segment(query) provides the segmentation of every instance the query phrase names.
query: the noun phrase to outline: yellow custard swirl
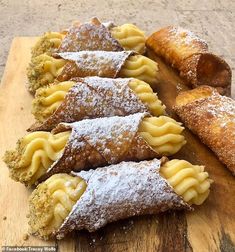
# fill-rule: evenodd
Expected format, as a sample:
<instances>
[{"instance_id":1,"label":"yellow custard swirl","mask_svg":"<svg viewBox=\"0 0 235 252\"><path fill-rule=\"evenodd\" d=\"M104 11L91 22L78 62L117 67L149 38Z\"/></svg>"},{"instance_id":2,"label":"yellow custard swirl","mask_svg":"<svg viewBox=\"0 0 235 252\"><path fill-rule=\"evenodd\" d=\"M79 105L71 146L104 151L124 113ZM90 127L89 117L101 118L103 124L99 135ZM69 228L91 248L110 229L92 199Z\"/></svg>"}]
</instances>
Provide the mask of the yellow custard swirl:
<instances>
[{"instance_id":1,"label":"yellow custard swirl","mask_svg":"<svg viewBox=\"0 0 235 252\"><path fill-rule=\"evenodd\" d=\"M62 41L65 36L65 34L64 33L56 32L45 32L39 39L35 45L32 49L32 56L33 58L42 54L46 53L46 54L50 55L58 49L61 44Z\"/></svg>"},{"instance_id":2,"label":"yellow custard swirl","mask_svg":"<svg viewBox=\"0 0 235 252\"><path fill-rule=\"evenodd\" d=\"M46 54L42 54L32 59L32 61L29 66L27 70L27 74L29 82L29 91L34 92L39 88L50 84L53 83L57 76L61 73L66 62L66 60L62 59L57 59Z\"/></svg>"},{"instance_id":3,"label":"yellow custard swirl","mask_svg":"<svg viewBox=\"0 0 235 252\"><path fill-rule=\"evenodd\" d=\"M150 85L147 83L143 81L136 79L134 79L129 82L129 86L138 97L141 101L147 105L152 115L157 116L161 115L165 113L165 104L164 106L160 100L159 100L157 96L153 91Z\"/></svg>"},{"instance_id":4,"label":"yellow custard swirl","mask_svg":"<svg viewBox=\"0 0 235 252\"><path fill-rule=\"evenodd\" d=\"M162 156L163 155L167 156L172 155L179 151L186 141L183 135L181 134L184 129L181 124L177 122L173 119L166 116L161 116L159 117L148 117L144 118L140 124L138 132L145 140L151 147L157 153Z\"/></svg>"},{"instance_id":5,"label":"yellow custard swirl","mask_svg":"<svg viewBox=\"0 0 235 252\"><path fill-rule=\"evenodd\" d=\"M49 116L53 114L63 101L69 89L76 83L72 81L66 81L60 83L41 88L36 91L35 98L32 103L32 113L38 121L42 122L46 120ZM165 110L165 107L153 91L149 84L146 83L137 79L134 79L129 82L129 86L138 97L141 101L147 105L152 115L157 116L164 114Z\"/></svg>"},{"instance_id":6,"label":"yellow custard swirl","mask_svg":"<svg viewBox=\"0 0 235 252\"><path fill-rule=\"evenodd\" d=\"M140 54L143 54L145 51L145 44L146 38L144 32L142 31L136 26L132 24L125 24L123 25L114 27L111 29L111 33L114 38L118 40L118 41L125 50L129 50L134 51Z\"/></svg>"},{"instance_id":7,"label":"yellow custard swirl","mask_svg":"<svg viewBox=\"0 0 235 252\"><path fill-rule=\"evenodd\" d=\"M55 174L48 179L37 187L33 192L30 198L29 203L30 216L29 223L32 233L37 235L45 239L49 239L53 232L57 231L71 211L73 207L82 195L86 189L87 185L83 179L79 177L74 177L70 175L66 174Z\"/></svg>"},{"instance_id":8,"label":"yellow custard swirl","mask_svg":"<svg viewBox=\"0 0 235 252\"><path fill-rule=\"evenodd\" d=\"M209 177L208 173L204 171L204 166L194 165L184 160L179 160L175 159L165 163L160 170L161 175L166 178L170 185L173 187L174 191L184 199L184 201L190 204L201 205L205 201L209 194L210 190L210 185L212 181Z\"/></svg>"},{"instance_id":9,"label":"yellow custard swirl","mask_svg":"<svg viewBox=\"0 0 235 252\"><path fill-rule=\"evenodd\" d=\"M48 117L54 113L59 106L60 106L69 90L75 83L76 82L70 81L66 81L64 82L60 82L60 83L41 88L36 91L35 98L32 103L32 113L39 122L41 122L45 121Z\"/></svg>"},{"instance_id":10,"label":"yellow custard swirl","mask_svg":"<svg viewBox=\"0 0 235 252\"><path fill-rule=\"evenodd\" d=\"M157 84L158 80L158 64L152 60L144 56L140 55L133 55L128 58L121 69L119 75L120 77L129 78L131 77L139 79L148 83L151 85Z\"/></svg>"},{"instance_id":11,"label":"yellow custard swirl","mask_svg":"<svg viewBox=\"0 0 235 252\"><path fill-rule=\"evenodd\" d=\"M76 177L66 174L57 174L52 176L44 182L39 185L33 192L29 201L29 223L32 233L46 239L50 238L61 226L66 218L70 213L75 204L76 204L86 190L87 186L86 182L81 177ZM172 187L176 194L182 197L184 201L191 205L193 204L200 205L205 201L209 194L212 181L209 177L208 173L204 171L204 166L193 165L187 161L174 159L163 164L160 168L160 175L167 180L167 181Z\"/></svg>"},{"instance_id":12,"label":"yellow custard swirl","mask_svg":"<svg viewBox=\"0 0 235 252\"><path fill-rule=\"evenodd\" d=\"M25 184L26 185L31 185L35 183L46 172L53 162L57 160L63 151L66 144L70 135L70 131L54 134L48 132L38 131L39 132L34 132L27 135L18 141L16 149L12 151L6 151L4 157L4 161L9 168L10 172L10 176L15 180Z\"/></svg>"}]
</instances>

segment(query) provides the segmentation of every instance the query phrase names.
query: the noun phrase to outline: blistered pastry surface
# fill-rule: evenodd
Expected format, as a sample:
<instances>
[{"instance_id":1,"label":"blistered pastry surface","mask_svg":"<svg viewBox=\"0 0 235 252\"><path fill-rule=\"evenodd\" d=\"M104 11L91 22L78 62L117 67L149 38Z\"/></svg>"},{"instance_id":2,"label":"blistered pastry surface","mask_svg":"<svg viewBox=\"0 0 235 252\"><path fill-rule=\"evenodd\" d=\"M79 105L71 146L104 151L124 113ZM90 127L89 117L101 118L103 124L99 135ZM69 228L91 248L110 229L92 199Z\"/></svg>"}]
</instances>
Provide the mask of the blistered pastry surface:
<instances>
[{"instance_id":1,"label":"blistered pastry surface","mask_svg":"<svg viewBox=\"0 0 235 252\"><path fill-rule=\"evenodd\" d=\"M183 92L177 97L175 109L177 113L186 126L199 136L200 139L213 150L220 160L222 162L234 173L235 173L235 101L228 97L220 95L214 88L203 86L190 91ZM180 101L181 99L186 99L181 105ZM198 95L194 97L194 93ZM187 97L189 93L189 97Z\"/></svg>"},{"instance_id":2,"label":"blistered pastry surface","mask_svg":"<svg viewBox=\"0 0 235 252\"><path fill-rule=\"evenodd\" d=\"M122 78L112 79L108 78L88 77L83 79L79 79L76 84L71 87L65 97L61 104L53 114L41 125L37 126L36 130L51 130L58 124L61 122L70 122L79 121L83 119L90 118L117 116L122 116L132 114L139 112L148 112L150 111L146 103L143 103L133 91L129 87L129 83L134 79ZM53 89L57 90L56 88L57 84L50 87L48 92ZM61 96L63 94L56 92L51 95L53 99L57 93ZM37 93L43 92L43 90L39 90ZM49 102L48 97L45 101ZM152 92L154 98L156 97ZM38 101L36 97L35 102Z\"/></svg>"},{"instance_id":3,"label":"blistered pastry surface","mask_svg":"<svg viewBox=\"0 0 235 252\"><path fill-rule=\"evenodd\" d=\"M174 67L181 68L182 61L196 53L208 52L208 48L207 43L201 39L192 32L188 30L178 27L168 26L158 31L153 34L148 38L146 43L149 48L154 49L157 54L165 58L167 62L171 63Z\"/></svg>"},{"instance_id":4,"label":"blistered pastry surface","mask_svg":"<svg viewBox=\"0 0 235 252\"><path fill-rule=\"evenodd\" d=\"M87 180L87 188L83 195L77 202L72 211L56 234L57 238L61 238L68 232L74 229L86 229L90 231L95 231L110 222L136 215L151 214L157 213L171 209L184 209L189 207L172 189L165 179L160 176L159 171L161 162L156 159L149 161L144 161L139 163L131 162L123 162L119 164L79 173L77 175Z\"/></svg>"},{"instance_id":5,"label":"blistered pastry surface","mask_svg":"<svg viewBox=\"0 0 235 252\"><path fill-rule=\"evenodd\" d=\"M93 18L89 23L85 23L81 24L77 23L73 24L69 29L65 37L62 42L58 51L61 52L75 52L87 50L92 51L98 50L103 51L122 51L123 49L119 42L114 38L106 26L103 25L97 18Z\"/></svg>"},{"instance_id":6,"label":"blistered pastry surface","mask_svg":"<svg viewBox=\"0 0 235 252\"><path fill-rule=\"evenodd\" d=\"M65 131L69 129L73 129L62 156L51 167L46 176L48 176L55 173L72 170L80 170L93 167L104 166L104 165L117 163L121 161L150 159L158 156L158 154L152 150L148 144L138 135L138 128L141 121L146 115L146 113L137 113L132 115L121 117L116 116L107 118L88 119L69 124L67 123L61 123L55 128L54 132L58 132Z\"/></svg>"},{"instance_id":7,"label":"blistered pastry surface","mask_svg":"<svg viewBox=\"0 0 235 252\"><path fill-rule=\"evenodd\" d=\"M163 59L174 67L179 70L180 76L184 78L189 86L194 87L202 85L207 85L215 87L219 87L220 92L229 96L231 92L231 70L228 64L221 58L209 52L207 43L192 32L188 30L178 27L168 26L154 33L147 39L146 44L147 47L153 50L156 55L163 57Z\"/></svg>"},{"instance_id":8,"label":"blistered pastry surface","mask_svg":"<svg viewBox=\"0 0 235 252\"><path fill-rule=\"evenodd\" d=\"M64 81L74 77L81 77L94 76L114 78L117 76L126 60L127 60L129 56L134 53L131 51L111 52L105 51L81 51L79 52L71 52L59 53L58 55L62 58L69 61L65 66L62 72L58 77L58 81Z\"/></svg>"}]
</instances>

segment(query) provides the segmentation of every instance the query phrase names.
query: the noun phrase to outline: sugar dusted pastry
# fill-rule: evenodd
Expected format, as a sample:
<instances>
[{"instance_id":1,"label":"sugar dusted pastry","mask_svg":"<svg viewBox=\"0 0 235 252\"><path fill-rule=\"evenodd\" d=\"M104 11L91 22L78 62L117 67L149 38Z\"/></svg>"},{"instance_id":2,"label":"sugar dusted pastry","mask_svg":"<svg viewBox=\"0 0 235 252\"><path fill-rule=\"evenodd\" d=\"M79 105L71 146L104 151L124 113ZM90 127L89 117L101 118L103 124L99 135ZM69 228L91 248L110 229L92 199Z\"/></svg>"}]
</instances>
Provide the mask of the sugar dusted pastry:
<instances>
[{"instance_id":1,"label":"sugar dusted pastry","mask_svg":"<svg viewBox=\"0 0 235 252\"><path fill-rule=\"evenodd\" d=\"M88 50L120 51L125 50L131 50L141 54L145 53L145 41L146 39L143 31L142 31L136 26L132 24L126 24L119 26L117 26L110 22L106 24L101 22L96 18L92 18L90 22L84 23L74 22L72 26L66 31L60 32L47 32L40 38L32 49L32 58L40 55L45 53L50 56L57 52L66 52Z\"/></svg>"},{"instance_id":2,"label":"sugar dusted pastry","mask_svg":"<svg viewBox=\"0 0 235 252\"><path fill-rule=\"evenodd\" d=\"M29 88L30 92L35 92L40 87L42 87L54 82L56 80L61 82L69 80L76 77L84 77L95 76L113 78L119 78L117 77L128 78L133 77L144 81L154 86L159 80L158 64L145 56L135 54L131 51L112 52L100 51L81 51L77 52L59 53L60 59L53 58L46 55L42 55L35 58L28 70Z\"/></svg>"},{"instance_id":3,"label":"sugar dusted pastry","mask_svg":"<svg viewBox=\"0 0 235 252\"><path fill-rule=\"evenodd\" d=\"M38 56L34 58L33 58L27 70L28 84L28 88L31 93L33 93L39 88L43 86L47 86L49 84L54 82L57 77L61 73L66 62L64 59L58 59L53 57L46 54L42 54Z\"/></svg>"},{"instance_id":4,"label":"sugar dusted pastry","mask_svg":"<svg viewBox=\"0 0 235 252\"><path fill-rule=\"evenodd\" d=\"M188 128L198 135L202 142L206 144L218 157L220 161L226 165L229 170L235 175L235 101L228 97L220 95L215 89L208 86L202 86L192 90L183 92L178 95L176 99L176 104L174 108L176 112Z\"/></svg>"},{"instance_id":5,"label":"sugar dusted pastry","mask_svg":"<svg viewBox=\"0 0 235 252\"><path fill-rule=\"evenodd\" d=\"M224 60L208 51L208 46L206 42L198 37L190 31L179 27L168 26L152 34L146 41L146 46L154 51L158 55L165 59L170 64L178 70L180 74L187 82L190 86L194 88L201 85L207 85L215 87L222 93L230 95L231 89L231 70L228 64Z\"/></svg>"},{"instance_id":6,"label":"sugar dusted pastry","mask_svg":"<svg viewBox=\"0 0 235 252\"><path fill-rule=\"evenodd\" d=\"M116 115L121 116L132 114L139 112L148 112L155 116L163 115L165 107L161 102L153 91L149 84L140 80L131 78L119 78L115 79L95 77L88 77L83 79L78 79L75 81L66 81L46 87L37 90L32 106L32 112L35 116L38 122L30 127L30 131L41 130L52 130L55 126L61 122L72 122L79 121L85 118L107 117Z\"/></svg>"},{"instance_id":7,"label":"sugar dusted pastry","mask_svg":"<svg viewBox=\"0 0 235 252\"><path fill-rule=\"evenodd\" d=\"M139 79L145 81L151 85L157 84L158 80L158 67L157 63L144 56L135 54L131 51L114 52L94 51L81 51L83 52L71 53L60 53L59 55L60 57L69 61L65 66L63 70L57 79L61 81L67 80L72 77L79 77L94 76L114 78L120 77L124 78L131 77ZM94 61L96 63L94 66Z\"/></svg>"},{"instance_id":8,"label":"sugar dusted pastry","mask_svg":"<svg viewBox=\"0 0 235 252\"><path fill-rule=\"evenodd\" d=\"M32 49L32 58L33 58L40 55L45 53L50 56L51 55L56 52L60 45L65 35L65 32L47 32L41 37L40 38Z\"/></svg>"},{"instance_id":9,"label":"sugar dusted pastry","mask_svg":"<svg viewBox=\"0 0 235 252\"><path fill-rule=\"evenodd\" d=\"M82 24L76 21L67 31L62 33L54 32L48 32L43 35L32 49L32 57L31 62L28 68L28 74L29 84L28 88L30 92L34 93L38 88L54 82L54 81L60 73L65 63L62 59L56 59L52 57L57 52L67 52L90 51L116 51L131 50L138 53L144 53L145 49L145 37L143 32L137 27L131 24L126 24L119 26L115 26L114 24L106 25L101 23L97 18L93 18L90 22ZM150 83L156 82L155 75L157 68L155 62L153 74L151 72L150 60L145 59L145 63L150 70L146 69L150 75ZM148 79L143 79L146 71L142 68L132 76L128 75L123 77L137 77L138 74L143 81ZM107 72L103 74L101 72L105 69L98 69L99 74L90 74L106 77L110 77ZM77 75L80 77L90 76L89 74L87 75ZM134 64L138 66L138 62ZM92 65L95 62L91 62Z\"/></svg>"},{"instance_id":10,"label":"sugar dusted pastry","mask_svg":"<svg viewBox=\"0 0 235 252\"><path fill-rule=\"evenodd\" d=\"M122 162L118 164L92 170L75 173L74 176L63 174L58 174L54 175L44 182L35 189L30 198L29 205L30 212L29 217L29 224L31 233L45 239L54 238L61 239L68 233L74 230L86 229L91 232L95 231L104 226L108 223L133 216L139 215L154 214L169 210L192 209L191 204L201 205L209 195L211 181L208 177L208 173L204 171L204 167L193 165L183 160L173 160L165 163L155 159L150 161L143 161L138 163L132 162Z\"/></svg>"},{"instance_id":11,"label":"sugar dusted pastry","mask_svg":"<svg viewBox=\"0 0 235 252\"><path fill-rule=\"evenodd\" d=\"M117 163L121 161L150 159L154 157L160 157L164 155L170 155L174 154L185 144L185 140L182 134L183 128L180 124L166 116L154 117L150 117L145 113L137 113L132 115L121 117L116 116L107 118L88 119L73 123L61 123L54 129L53 133L43 132L36 132L28 134L19 141L16 150L6 152L4 159L10 171L10 175L14 180L19 181L27 185L31 185L40 179L44 179L56 173L64 172L68 173L72 170L79 170L111 164Z\"/></svg>"},{"instance_id":12,"label":"sugar dusted pastry","mask_svg":"<svg viewBox=\"0 0 235 252\"><path fill-rule=\"evenodd\" d=\"M92 51L100 50L103 51L115 51L130 50L134 51L138 53L145 53L145 37L144 33L139 28L132 24L126 24L119 26L109 23L109 25L102 24L97 18L92 18L90 22L86 23L82 23L76 22L69 28L67 33L61 44L61 45L58 51L61 52L75 52L87 50Z\"/></svg>"}]
</instances>

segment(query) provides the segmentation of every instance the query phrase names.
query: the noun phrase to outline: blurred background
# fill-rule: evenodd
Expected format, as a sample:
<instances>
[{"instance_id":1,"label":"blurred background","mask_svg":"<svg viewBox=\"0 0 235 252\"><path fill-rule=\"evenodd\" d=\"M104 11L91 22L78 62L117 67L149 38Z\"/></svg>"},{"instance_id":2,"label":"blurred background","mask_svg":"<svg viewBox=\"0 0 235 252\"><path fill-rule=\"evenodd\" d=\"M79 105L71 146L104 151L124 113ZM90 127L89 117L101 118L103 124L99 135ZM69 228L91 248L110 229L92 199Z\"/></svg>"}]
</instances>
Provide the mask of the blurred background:
<instances>
[{"instance_id":1,"label":"blurred background","mask_svg":"<svg viewBox=\"0 0 235 252\"><path fill-rule=\"evenodd\" d=\"M2 77L9 49L13 38L17 36L38 36L47 31L58 31L69 26L73 20L88 21L91 17L96 16L104 22L111 20L117 24L130 23L134 23L144 30L147 36L161 27L172 24L181 26L189 29L193 31L208 42L210 50L224 57L231 66L234 74L235 64L235 0L157 0L153 1L147 0L81 0L77 1L71 0L62 1L54 0L8 0L0 0L0 11L1 15L0 28L0 78Z\"/></svg>"}]
</instances>

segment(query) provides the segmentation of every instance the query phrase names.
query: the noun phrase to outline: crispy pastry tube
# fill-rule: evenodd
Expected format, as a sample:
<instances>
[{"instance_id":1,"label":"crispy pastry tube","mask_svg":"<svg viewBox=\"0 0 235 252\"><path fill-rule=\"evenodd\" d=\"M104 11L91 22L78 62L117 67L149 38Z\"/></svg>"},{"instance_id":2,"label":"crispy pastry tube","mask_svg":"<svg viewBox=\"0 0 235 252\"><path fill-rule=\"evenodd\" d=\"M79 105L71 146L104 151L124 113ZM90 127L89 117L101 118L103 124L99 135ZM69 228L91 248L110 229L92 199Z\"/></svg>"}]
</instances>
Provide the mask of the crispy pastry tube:
<instances>
[{"instance_id":1,"label":"crispy pastry tube","mask_svg":"<svg viewBox=\"0 0 235 252\"><path fill-rule=\"evenodd\" d=\"M138 53L145 53L145 35L139 28L132 24L125 24L120 26L116 26L111 23L107 26L99 21L98 18L92 18L90 22L81 24L77 22L72 25L69 29L67 34L61 44L58 52L76 52L85 50L94 51L98 50L107 51L115 51L130 50L134 51Z\"/></svg>"},{"instance_id":2,"label":"crispy pastry tube","mask_svg":"<svg viewBox=\"0 0 235 252\"><path fill-rule=\"evenodd\" d=\"M28 134L19 141L15 150L5 152L4 160L10 171L10 175L14 180L19 181L27 185L35 184L39 179L42 180L56 173L64 172L68 173L74 169L78 171L84 169L118 163L121 161L150 159L154 157L160 157L164 155L171 155L175 153L185 144L185 139L181 134L184 128L173 119L163 116L157 118L151 117L144 113L139 113L124 117L114 117L85 120L70 124L62 123L58 125L53 134L41 131Z\"/></svg>"},{"instance_id":3,"label":"crispy pastry tube","mask_svg":"<svg viewBox=\"0 0 235 252\"><path fill-rule=\"evenodd\" d=\"M32 49L32 58L40 55L45 53L50 56L54 53L59 51L62 52L70 51L93 50L116 51L127 50L131 50L141 54L145 53L145 41L146 39L143 31L142 31L136 26L132 24L126 24L119 26L117 26L109 22L108 25L100 22L97 18L93 18L89 23L83 23L75 22L67 31L59 32L47 32L42 36L40 38Z\"/></svg>"},{"instance_id":4,"label":"crispy pastry tube","mask_svg":"<svg viewBox=\"0 0 235 252\"><path fill-rule=\"evenodd\" d=\"M28 129L32 131L39 130L51 130L61 122L73 122L88 118L107 117L116 115L123 116L140 112L148 112L155 116L163 115L165 107L154 93L150 85L137 79L127 78L120 78L114 79L95 77L88 77L83 79L78 79L77 82L70 81L66 81L37 90L35 97L32 104L32 112L35 116L35 118L39 121Z\"/></svg>"},{"instance_id":5,"label":"crispy pastry tube","mask_svg":"<svg viewBox=\"0 0 235 252\"><path fill-rule=\"evenodd\" d=\"M141 54L145 53L145 36L143 31L136 26L132 24L124 24L120 26L117 26L111 23L107 26L103 23L100 22L97 18L93 18L89 23L82 23L76 22L65 32L47 32L40 38L32 49L32 57L34 57L44 53L51 55L59 49L60 52L66 52L88 50L120 51L125 49L126 50L131 50Z\"/></svg>"},{"instance_id":6,"label":"crispy pastry tube","mask_svg":"<svg viewBox=\"0 0 235 252\"><path fill-rule=\"evenodd\" d=\"M105 51L120 51L124 50L118 41L113 37L108 28L99 21L98 18L92 18L90 22L82 24L76 21L69 29L58 50L58 52L75 52L87 50L90 51L100 50Z\"/></svg>"},{"instance_id":7,"label":"crispy pastry tube","mask_svg":"<svg viewBox=\"0 0 235 252\"><path fill-rule=\"evenodd\" d=\"M115 78L120 77L131 77L139 79L145 81L150 84L156 84L158 81L158 67L157 63L144 56L140 55L136 55L131 51L114 52L94 51L81 51L83 52L71 53L61 53L59 54L62 58L70 61L65 66L62 72L57 78L60 82L75 77L79 77L94 76ZM96 63L94 66L94 61Z\"/></svg>"},{"instance_id":8,"label":"crispy pastry tube","mask_svg":"<svg viewBox=\"0 0 235 252\"><path fill-rule=\"evenodd\" d=\"M191 32L182 28L169 26L154 33L147 39L146 46L154 51L158 55L165 59L170 64L177 69L182 77L187 81L190 86L194 88L201 85L207 85L215 87L223 94L227 94L230 95L231 89L231 70L228 64L221 58L209 52L207 43Z\"/></svg>"},{"instance_id":9,"label":"crispy pastry tube","mask_svg":"<svg viewBox=\"0 0 235 252\"><path fill-rule=\"evenodd\" d=\"M192 90L180 93L176 99L176 104L174 108L176 112L188 128L198 135L202 142L206 144L218 157L221 162L225 164L230 171L235 175L235 101L232 99L225 96L221 96L215 89L207 86L202 86Z\"/></svg>"},{"instance_id":10,"label":"crispy pastry tube","mask_svg":"<svg viewBox=\"0 0 235 252\"><path fill-rule=\"evenodd\" d=\"M138 163L132 162L123 162L119 164L78 173L73 176L65 174L58 174L54 175L37 187L31 195L29 205L30 205L29 224L32 234L36 235L44 239L53 238L61 239L69 232L75 230L86 229L91 232L96 230L111 222L137 215L154 214L172 209L177 210L184 209L191 210L190 204L201 205L209 195L211 181L208 177L208 173L204 171L204 167L191 164L183 160L174 160L161 164L161 161L155 159L150 161L143 161Z\"/></svg>"},{"instance_id":11,"label":"crispy pastry tube","mask_svg":"<svg viewBox=\"0 0 235 252\"><path fill-rule=\"evenodd\" d=\"M157 63L142 55L136 55L131 51L112 52L100 51L82 51L78 52L59 53L60 59L56 59L47 55L41 55L36 57L28 69L29 89L33 94L39 87L42 87L54 82L56 80L60 81L60 82L69 80L76 77L84 77L95 76L112 78L123 77L128 78L133 77L144 81L154 86L159 80L159 75Z\"/></svg>"},{"instance_id":12,"label":"crispy pastry tube","mask_svg":"<svg viewBox=\"0 0 235 252\"><path fill-rule=\"evenodd\" d=\"M41 37L40 38L32 49L31 54L32 52L32 58L33 58L40 55L45 53L50 56L57 51L57 50L61 44L62 41L65 36L66 33L64 32L47 32Z\"/></svg>"}]
</instances>

